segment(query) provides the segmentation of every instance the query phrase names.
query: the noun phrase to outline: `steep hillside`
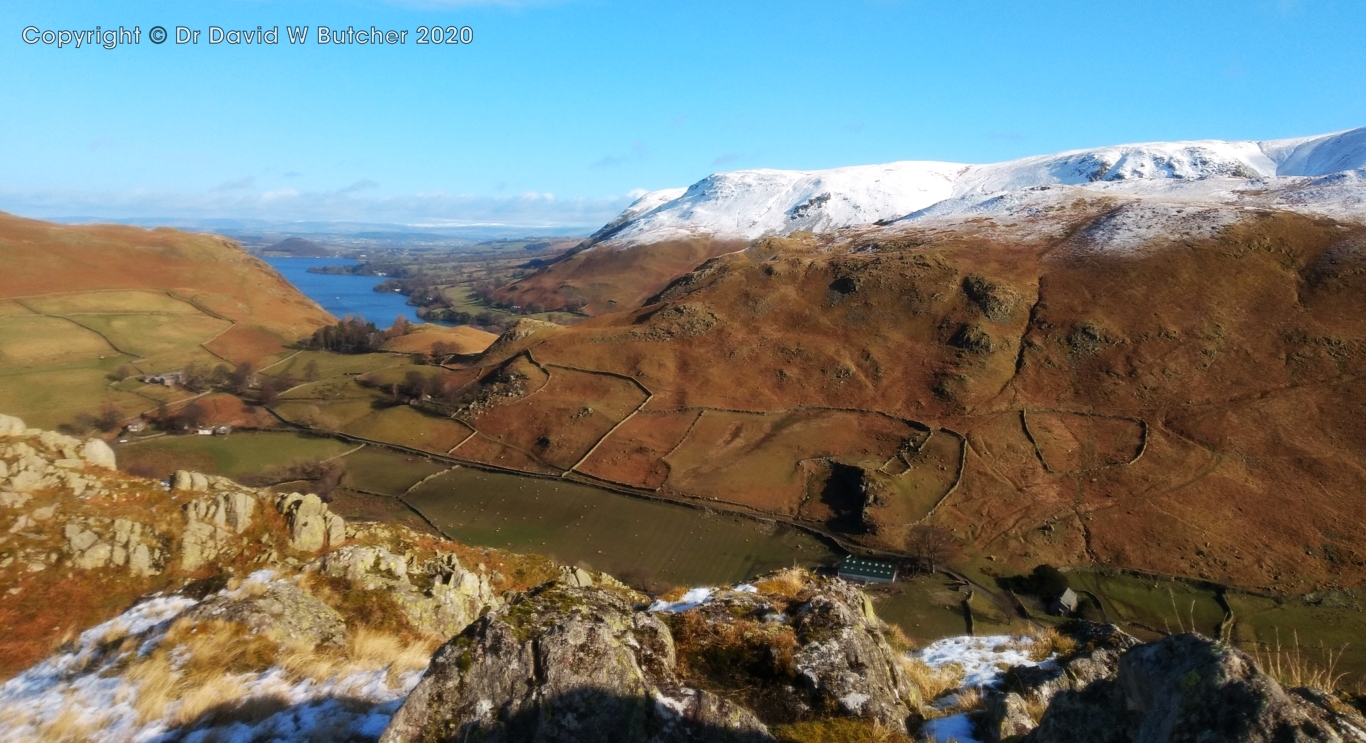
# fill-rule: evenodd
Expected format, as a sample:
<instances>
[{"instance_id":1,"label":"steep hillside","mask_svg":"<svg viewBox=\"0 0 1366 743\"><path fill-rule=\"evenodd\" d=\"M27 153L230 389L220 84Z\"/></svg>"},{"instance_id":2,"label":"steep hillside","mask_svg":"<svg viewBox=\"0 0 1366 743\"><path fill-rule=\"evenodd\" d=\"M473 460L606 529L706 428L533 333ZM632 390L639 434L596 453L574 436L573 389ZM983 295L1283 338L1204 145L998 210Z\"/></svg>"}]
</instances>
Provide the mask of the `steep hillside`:
<instances>
[{"instance_id":1,"label":"steep hillside","mask_svg":"<svg viewBox=\"0 0 1366 743\"><path fill-rule=\"evenodd\" d=\"M43 425L54 426L81 412L96 410L106 400L128 416L156 404L128 385L110 384L141 374L180 370L192 363L204 366L258 363L283 353L291 343L331 320L330 316L263 263L229 241L217 236L109 225L64 226L0 214L0 396L0 404Z\"/></svg>"},{"instance_id":2,"label":"steep hillside","mask_svg":"<svg viewBox=\"0 0 1366 743\"><path fill-rule=\"evenodd\" d=\"M912 161L814 171L749 170L711 175L686 189L672 189L646 194L593 236L570 257L504 289L498 297L513 303L532 301L552 308L585 302L590 314L625 308L663 288L670 265L710 258L724 251L684 250L700 241L741 241L806 232L826 233L895 220L959 220L998 215L1004 207L1052 210L1079 198L1141 199L1182 207L1226 206L1282 209L1360 222L1366 200L1366 128L1314 137L1256 142L1199 141L1124 145L1072 151L987 165Z\"/></svg>"},{"instance_id":3,"label":"steep hillside","mask_svg":"<svg viewBox=\"0 0 1366 743\"><path fill-rule=\"evenodd\" d=\"M121 474L107 445L25 427L18 419L0 414L0 587L7 599L0 606L0 738L8 742L227 740L337 741L619 741L623 743L908 743L912 740L1146 740L1141 731L1161 724L1210 742L1361 740L1366 728L1345 681L1296 653L1292 668L1266 646L1225 633L1219 642L1186 631L1145 644L1114 625L1014 618L1001 634L941 637L917 647L904 630L877 617L872 593L844 580L793 568L756 576L753 582L646 595L607 575L530 556L477 548L392 526L343 520L316 496L249 488L227 479L182 470L164 484ZM962 583L944 591L986 622L991 605Z\"/></svg>"},{"instance_id":4,"label":"steep hillside","mask_svg":"<svg viewBox=\"0 0 1366 743\"><path fill-rule=\"evenodd\" d=\"M714 501L824 528L870 546L900 550L913 524L941 525L976 553L1025 567L1042 562L1128 567L1292 593L1336 585L1366 587L1365 424L1366 322L1358 304L1366 283L1366 228L1288 212L1186 206L1060 191L1078 197L1043 208L1003 209L992 219L911 221L830 235L767 239L707 263L670 285L650 305L557 330L509 335L486 353L462 420L539 471L557 471L680 498ZM621 389L581 400L596 410L628 404L590 434L563 386L583 374L597 374Z\"/></svg>"}]
</instances>

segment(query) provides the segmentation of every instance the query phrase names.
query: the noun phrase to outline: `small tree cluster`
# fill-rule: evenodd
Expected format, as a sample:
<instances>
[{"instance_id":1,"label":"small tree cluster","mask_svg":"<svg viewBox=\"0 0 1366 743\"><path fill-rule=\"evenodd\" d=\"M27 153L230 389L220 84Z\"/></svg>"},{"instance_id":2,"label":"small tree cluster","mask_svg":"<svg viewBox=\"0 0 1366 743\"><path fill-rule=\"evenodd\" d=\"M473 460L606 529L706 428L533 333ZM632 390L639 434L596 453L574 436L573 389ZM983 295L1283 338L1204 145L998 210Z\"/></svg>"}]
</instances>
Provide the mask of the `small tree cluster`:
<instances>
[{"instance_id":1,"label":"small tree cluster","mask_svg":"<svg viewBox=\"0 0 1366 743\"><path fill-rule=\"evenodd\" d=\"M173 411L169 410L164 403L159 407L157 413L154 417L158 426L164 430L186 430L196 428L207 424L211 417L211 413L199 400L195 400Z\"/></svg>"},{"instance_id":2,"label":"small tree cluster","mask_svg":"<svg viewBox=\"0 0 1366 743\"><path fill-rule=\"evenodd\" d=\"M81 435L95 431L110 433L119 429L123 416L109 399L102 403L99 413L79 413L72 422L63 425L59 427L63 432L72 434Z\"/></svg>"},{"instance_id":3,"label":"small tree cluster","mask_svg":"<svg viewBox=\"0 0 1366 743\"><path fill-rule=\"evenodd\" d=\"M374 323L367 322L360 316L347 316L337 323L317 329L305 344L310 347L346 354L367 353L378 351L387 338L385 333L379 330Z\"/></svg>"}]
</instances>

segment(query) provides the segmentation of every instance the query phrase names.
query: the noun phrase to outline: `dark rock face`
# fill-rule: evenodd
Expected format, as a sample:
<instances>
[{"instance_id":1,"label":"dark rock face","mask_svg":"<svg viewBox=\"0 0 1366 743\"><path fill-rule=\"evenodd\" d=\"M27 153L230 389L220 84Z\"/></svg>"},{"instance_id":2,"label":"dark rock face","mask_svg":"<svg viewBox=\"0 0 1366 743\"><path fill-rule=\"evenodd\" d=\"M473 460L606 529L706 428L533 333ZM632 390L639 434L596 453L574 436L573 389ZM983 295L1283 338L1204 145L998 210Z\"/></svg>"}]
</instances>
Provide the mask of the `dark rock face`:
<instances>
[{"instance_id":1,"label":"dark rock face","mask_svg":"<svg viewBox=\"0 0 1366 743\"><path fill-rule=\"evenodd\" d=\"M903 732L917 695L862 593L841 581L810 580L793 593L768 595L751 591L723 591L706 603L675 614L642 611L646 596L605 580L584 581L568 575L492 610L438 650L428 671L390 723L381 743L445 741L606 741L664 743L703 741L754 743L773 740L765 725L824 717L861 717Z\"/></svg>"},{"instance_id":2,"label":"dark rock face","mask_svg":"<svg viewBox=\"0 0 1366 743\"><path fill-rule=\"evenodd\" d=\"M1241 651L1194 634L1181 634L1128 650L1120 659L1114 678L1095 681L1078 690L1060 691L1053 698L1038 725L1024 740L1033 743L1280 743L1322 741L1366 741L1366 720L1329 697L1307 690L1287 690L1256 668L1252 659Z\"/></svg>"},{"instance_id":3,"label":"dark rock face","mask_svg":"<svg viewBox=\"0 0 1366 743\"><path fill-rule=\"evenodd\" d=\"M1063 625L1061 633L1076 642L1076 649L1052 663L1039 666L1015 666L1006 671L999 686L986 694L985 710L977 724L977 735L986 743L996 743L1029 733L1037 723L1028 713L1029 707L1043 708L1061 691L1080 692L1095 682L1109 680L1117 673L1120 659L1124 652L1138 645L1139 640L1113 626L1075 620Z\"/></svg>"},{"instance_id":4,"label":"dark rock face","mask_svg":"<svg viewBox=\"0 0 1366 743\"><path fill-rule=\"evenodd\" d=\"M502 743L546 741L647 741L666 743L689 741L730 741L737 743L772 741L764 725L748 711L705 691L686 689L673 677L674 647L668 628L655 616L634 609L646 597L621 590L577 587L555 582L541 587L480 619L436 652L431 667L391 722L381 739L385 743L471 740Z\"/></svg>"}]
</instances>

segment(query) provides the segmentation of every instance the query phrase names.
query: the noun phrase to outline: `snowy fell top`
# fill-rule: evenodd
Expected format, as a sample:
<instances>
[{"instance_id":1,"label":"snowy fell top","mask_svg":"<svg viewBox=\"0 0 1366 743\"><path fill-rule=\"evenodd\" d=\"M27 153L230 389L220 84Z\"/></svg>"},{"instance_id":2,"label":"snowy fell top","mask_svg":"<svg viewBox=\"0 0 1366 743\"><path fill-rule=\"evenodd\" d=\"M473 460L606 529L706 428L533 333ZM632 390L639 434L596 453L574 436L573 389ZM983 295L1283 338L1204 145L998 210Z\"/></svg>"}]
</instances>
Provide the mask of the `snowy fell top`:
<instances>
[{"instance_id":1,"label":"snowy fell top","mask_svg":"<svg viewBox=\"0 0 1366 743\"><path fill-rule=\"evenodd\" d=\"M759 169L713 174L685 189L669 189L647 193L591 238L595 243L623 246L703 235L746 240L801 231L822 232L908 217L983 214L1004 194L1064 186L1168 201L1215 204L1232 202L1250 188L1265 196L1267 206L1359 219L1366 190L1366 127L1337 133L1293 139L1232 142L1218 140L1133 144L1072 151L984 165L913 161L809 171Z\"/></svg>"}]
</instances>

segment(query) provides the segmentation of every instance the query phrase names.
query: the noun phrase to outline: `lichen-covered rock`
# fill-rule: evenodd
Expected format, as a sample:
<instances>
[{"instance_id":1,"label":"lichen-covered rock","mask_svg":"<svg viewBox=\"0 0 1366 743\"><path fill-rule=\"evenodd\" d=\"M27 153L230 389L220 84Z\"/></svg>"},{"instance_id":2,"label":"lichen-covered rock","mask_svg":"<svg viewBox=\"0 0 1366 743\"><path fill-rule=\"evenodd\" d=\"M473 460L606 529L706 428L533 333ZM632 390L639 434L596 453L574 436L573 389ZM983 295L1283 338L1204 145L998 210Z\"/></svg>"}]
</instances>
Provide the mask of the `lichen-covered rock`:
<instances>
[{"instance_id":1,"label":"lichen-covered rock","mask_svg":"<svg viewBox=\"0 0 1366 743\"><path fill-rule=\"evenodd\" d=\"M310 564L309 568L331 577L345 578L359 589L385 591L404 613L411 624L420 629L448 637L460 632L488 608L498 606L501 602L489 584L488 577L481 572L465 570L454 554L444 553L410 568L408 559L381 546L360 546L348 545L329 553Z\"/></svg>"},{"instance_id":2,"label":"lichen-covered rock","mask_svg":"<svg viewBox=\"0 0 1366 743\"><path fill-rule=\"evenodd\" d=\"M179 491L204 492L208 490L210 486L210 482L208 477L202 473L180 470L175 473L173 480L173 490Z\"/></svg>"},{"instance_id":3,"label":"lichen-covered rock","mask_svg":"<svg viewBox=\"0 0 1366 743\"><path fill-rule=\"evenodd\" d=\"M81 449L81 456L84 462L93 467L109 470L117 470L115 455L111 447L101 439L89 439Z\"/></svg>"},{"instance_id":4,"label":"lichen-covered rock","mask_svg":"<svg viewBox=\"0 0 1366 743\"><path fill-rule=\"evenodd\" d=\"M287 518L291 536L291 548L304 552L317 552L326 547L337 548L346 537L345 522L339 515L332 513L316 494L306 494L291 493L277 497L276 509Z\"/></svg>"},{"instance_id":5,"label":"lichen-covered rock","mask_svg":"<svg viewBox=\"0 0 1366 743\"><path fill-rule=\"evenodd\" d=\"M804 603L794 608L792 623L801 646L794 656L794 663L810 706L814 709L873 719L892 729L903 730L911 711L910 703L918 702L918 692L895 659L895 652L887 645L876 617L864 611L866 597L856 589L841 581L832 581L825 584Z\"/></svg>"},{"instance_id":6,"label":"lichen-covered rock","mask_svg":"<svg viewBox=\"0 0 1366 743\"><path fill-rule=\"evenodd\" d=\"M76 568L86 570L108 567L127 567L135 576L148 576L160 573L165 563L165 554L162 548L163 538L143 523L118 518L111 523L106 519L69 520L65 525L63 533L67 543L66 547L71 556L71 564ZM52 508L35 510L35 514ZM55 509L48 513L49 519Z\"/></svg>"},{"instance_id":7,"label":"lichen-covered rock","mask_svg":"<svg viewBox=\"0 0 1366 743\"><path fill-rule=\"evenodd\" d=\"M318 598L295 584L277 580L264 584L249 580L239 590L216 594L186 612L183 617L194 621L217 620L241 623L254 632L271 632L277 641L288 644L295 643L311 646L344 644L346 636L346 626L340 614Z\"/></svg>"},{"instance_id":8,"label":"lichen-covered rock","mask_svg":"<svg viewBox=\"0 0 1366 743\"><path fill-rule=\"evenodd\" d=\"M658 741L772 741L764 726L749 712L715 695L682 687L673 676L672 660L662 639L670 632L656 617L634 610L646 597L623 591L572 586L558 581L519 596L509 604L484 616L438 650L429 669L380 738L383 743L464 739L503 743L527 741Z\"/></svg>"},{"instance_id":9,"label":"lichen-covered rock","mask_svg":"<svg viewBox=\"0 0 1366 743\"><path fill-rule=\"evenodd\" d=\"M1024 740L1034 743L1146 743L1150 741L1168 743L1253 743L1366 741L1366 719L1306 690L1286 690L1257 668L1252 658L1236 649L1195 634L1180 634L1134 648L1122 655L1115 678L1096 681L1077 691L1058 692L1037 726Z\"/></svg>"},{"instance_id":10,"label":"lichen-covered rock","mask_svg":"<svg viewBox=\"0 0 1366 743\"><path fill-rule=\"evenodd\" d=\"M181 547L181 567L187 571L194 571L218 556L235 553L240 547L239 535L249 528L256 506L256 498L250 494L240 491L227 491L199 498L186 504L182 508L186 521Z\"/></svg>"},{"instance_id":11,"label":"lichen-covered rock","mask_svg":"<svg viewBox=\"0 0 1366 743\"><path fill-rule=\"evenodd\" d=\"M26 435L27 428L24 422L20 419L16 417L8 415L0 414L0 438L19 437Z\"/></svg>"}]
</instances>

